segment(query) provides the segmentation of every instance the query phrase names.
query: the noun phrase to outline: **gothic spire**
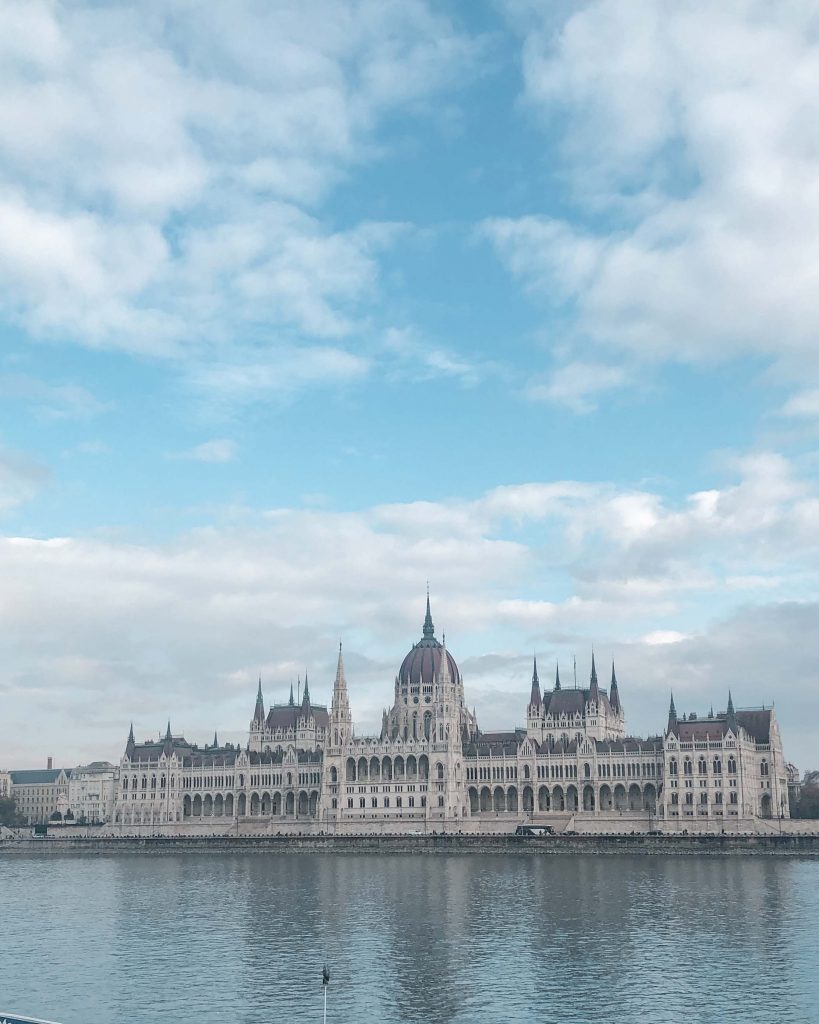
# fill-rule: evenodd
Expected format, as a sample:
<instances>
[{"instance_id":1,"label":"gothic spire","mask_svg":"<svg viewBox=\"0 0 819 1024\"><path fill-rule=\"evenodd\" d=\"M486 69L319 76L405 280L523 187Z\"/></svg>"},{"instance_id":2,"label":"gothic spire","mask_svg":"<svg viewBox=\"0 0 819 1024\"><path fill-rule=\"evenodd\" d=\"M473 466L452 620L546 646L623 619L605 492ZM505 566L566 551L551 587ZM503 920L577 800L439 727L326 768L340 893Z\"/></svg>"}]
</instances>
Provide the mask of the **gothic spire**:
<instances>
[{"instance_id":1,"label":"gothic spire","mask_svg":"<svg viewBox=\"0 0 819 1024\"><path fill-rule=\"evenodd\" d=\"M613 710L618 711L620 710L619 690L615 672L614 660L612 660L612 670L609 694L609 701Z\"/></svg>"},{"instance_id":2,"label":"gothic spire","mask_svg":"<svg viewBox=\"0 0 819 1024\"><path fill-rule=\"evenodd\" d=\"M536 654L533 659L533 671L529 706L538 708L542 706L542 700L537 669Z\"/></svg>"},{"instance_id":3,"label":"gothic spire","mask_svg":"<svg viewBox=\"0 0 819 1024\"><path fill-rule=\"evenodd\" d=\"M305 672L305 680L303 696L303 702L310 703L309 689L307 672Z\"/></svg>"},{"instance_id":4,"label":"gothic spire","mask_svg":"<svg viewBox=\"0 0 819 1024\"><path fill-rule=\"evenodd\" d=\"M214 748L218 748L219 744L218 743L218 738L216 730L214 733L213 746Z\"/></svg>"},{"instance_id":5,"label":"gothic spire","mask_svg":"<svg viewBox=\"0 0 819 1024\"><path fill-rule=\"evenodd\" d=\"M261 675L259 678L253 721L261 724L264 720L264 706L261 682Z\"/></svg>"},{"instance_id":6,"label":"gothic spire","mask_svg":"<svg viewBox=\"0 0 819 1024\"><path fill-rule=\"evenodd\" d=\"M164 738L166 742L172 741L172 736L170 723L169 719L167 725L166 733Z\"/></svg>"},{"instance_id":7,"label":"gothic spire","mask_svg":"<svg viewBox=\"0 0 819 1024\"><path fill-rule=\"evenodd\" d=\"M129 733L126 745L126 753L130 754L135 746L135 741L133 728L133 724L131 721L130 726Z\"/></svg>"},{"instance_id":8,"label":"gothic spire","mask_svg":"<svg viewBox=\"0 0 819 1024\"><path fill-rule=\"evenodd\" d=\"M677 714L672 690L670 697L670 702L668 716L667 734L675 730L677 725Z\"/></svg>"},{"instance_id":9,"label":"gothic spire","mask_svg":"<svg viewBox=\"0 0 819 1024\"><path fill-rule=\"evenodd\" d=\"M346 686L345 670L344 666L341 640L339 643L339 649L334 689L342 685Z\"/></svg>"},{"instance_id":10,"label":"gothic spire","mask_svg":"<svg viewBox=\"0 0 819 1024\"><path fill-rule=\"evenodd\" d=\"M727 725L735 734L738 729L738 724L733 703L731 691L729 689L727 712Z\"/></svg>"},{"instance_id":11,"label":"gothic spire","mask_svg":"<svg viewBox=\"0 0 819 1024\"><path fill-rule=\"evenodd\" d=\"M561 686L559 672L559 663L556 663L556 669L554 691L561 691Z\"/></svg>"},{"instance_id":12,"label":"gothic spire","mask_svg":"<svg viewBox=\"0 0 819 1024\"><path fill-rule=\"evenodd\" d=\"M590 683L589 700L599 704L600 700L598 681L595 662L594 652L592 650L592 659Z\"/></svg>"},{"instance_id":13,"label":"gothic spire","mask_svg":"<svg viewBox=\"0 0 819 1024\"><path fill-rule=\"evenodd\" d=\"M293 686L292 681L291 679L290 691L289 702L289 706L293 707L295 703L294 701Z\"/></svg>"},{"instance_id":14,"label":"gothic spire","mask_svg":"<svg viewBox=\"0 0 819 1024\"><path fill-rule=\"evenodd\" d=\"M429 591L429 587L427 584L426 607L426 613L423 628L423 634L424 638L430 639L434 637L434 627L431 615Z\"/></svg>"}]
</instances>

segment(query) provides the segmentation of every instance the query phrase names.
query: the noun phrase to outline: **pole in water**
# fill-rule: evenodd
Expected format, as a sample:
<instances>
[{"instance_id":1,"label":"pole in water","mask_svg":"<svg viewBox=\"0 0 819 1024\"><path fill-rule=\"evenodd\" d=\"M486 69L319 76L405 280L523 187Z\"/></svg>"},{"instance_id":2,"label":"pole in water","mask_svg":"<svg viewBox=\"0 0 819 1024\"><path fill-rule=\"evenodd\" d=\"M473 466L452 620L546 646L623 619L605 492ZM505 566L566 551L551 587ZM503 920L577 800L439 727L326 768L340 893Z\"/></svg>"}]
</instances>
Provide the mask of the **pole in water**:
<instances>
[{"instance_id":1,"label":"pole in water","mask_svg":"<svg viewBox=\"0 0 819 1024\"><path fill-rule=\"evenodd\" d=\"M327 990L330 979L330 973L325 962L322 974L322 983L324 994L324 1024L326 1024L327 1014Z\"/></svg>"}]
</instances>

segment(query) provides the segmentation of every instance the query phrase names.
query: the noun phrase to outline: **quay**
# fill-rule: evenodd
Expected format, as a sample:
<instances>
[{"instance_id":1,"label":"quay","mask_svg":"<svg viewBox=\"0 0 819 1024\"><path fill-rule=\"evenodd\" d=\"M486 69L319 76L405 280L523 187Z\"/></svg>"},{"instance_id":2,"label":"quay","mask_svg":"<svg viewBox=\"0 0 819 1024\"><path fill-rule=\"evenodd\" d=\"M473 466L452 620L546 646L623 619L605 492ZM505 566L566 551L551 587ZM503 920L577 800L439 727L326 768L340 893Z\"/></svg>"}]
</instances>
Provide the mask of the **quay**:
<instances>
[{"instance_id":1,"label":"quay","mask_svg":"<svg viewBox=\"0 0 819 1024\"><path fill-rule=\"evenodd\" d=\"M732 855L819 856L819 833L789 833L777 834L685 834L681 833L663 834L631 833L617 834L558 834L550 836L524 837L511 834L461 834L455 833L416 835L400 834L359 835L275 834L248 836L119 836L0 839L0 855L29 854L45 856L78 853L104 855L122 852L151 854L256 852L270 854L297 852L331 854L484 854L520 856L589 854L692 855Z\"/></svg>"}]
</instances>

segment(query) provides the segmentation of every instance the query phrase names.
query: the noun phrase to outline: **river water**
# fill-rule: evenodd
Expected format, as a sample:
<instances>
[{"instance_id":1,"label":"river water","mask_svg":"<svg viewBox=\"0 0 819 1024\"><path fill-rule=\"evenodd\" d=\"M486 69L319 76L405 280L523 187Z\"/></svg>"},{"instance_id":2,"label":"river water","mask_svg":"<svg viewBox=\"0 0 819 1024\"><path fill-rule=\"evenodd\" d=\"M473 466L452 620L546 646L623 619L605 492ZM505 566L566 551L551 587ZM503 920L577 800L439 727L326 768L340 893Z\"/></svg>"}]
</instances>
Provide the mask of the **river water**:
<instances>
[{"instance_id":1,"label":"river water","mask_svg":"<svg viewBox=\"0 0 819 1024\"><path fill-rule=\"evenodd\" d=\"M0 862L0 1010L74 1024L117 1024L121 1022L195 1024L322 1021L321 969L326 958L332 974L328 995L328 1022L553 1022L587 1024L670 1022L819 1022L819 861L764 857L633 856L369 855L227 853L147 855L6 856Z\"/></svg>"}]
</instances>

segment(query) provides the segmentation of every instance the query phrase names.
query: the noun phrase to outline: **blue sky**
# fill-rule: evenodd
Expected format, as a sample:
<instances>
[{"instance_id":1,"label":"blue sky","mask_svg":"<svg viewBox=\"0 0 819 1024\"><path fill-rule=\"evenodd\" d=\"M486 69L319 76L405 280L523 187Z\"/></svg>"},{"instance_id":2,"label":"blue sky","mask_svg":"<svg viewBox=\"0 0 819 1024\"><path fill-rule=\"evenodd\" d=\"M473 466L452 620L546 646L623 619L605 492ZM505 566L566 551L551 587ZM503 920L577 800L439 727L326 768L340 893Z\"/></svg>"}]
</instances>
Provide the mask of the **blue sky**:
<instances>
[{"instance_id":1,"label":"blue sky","mask_svg":"<svg viewBox=\"0 0 819 1024\"><path fill-rule=\"evenodd\" d=\"M379 3L90 5L8 1L0 5L0 445L0 763L117 756L130 718L146 736L168 719L191 738L242 737L260 672L269 698L281 698L306 668L315 697L329 697L337 637L344 636L355 716L363 729L376 727L400 659L420 628L426 580L483 725L509 726L523 720L532 652L547 666L615 657L629 726L640 734L661 728L672 686L680 711L724 706L730 686L740 707L776 701L790 758L814 768L819 497L815 448L819 418L819 137L816 27L804 5L628 3Z\"/></svg>"}]
</instances>

